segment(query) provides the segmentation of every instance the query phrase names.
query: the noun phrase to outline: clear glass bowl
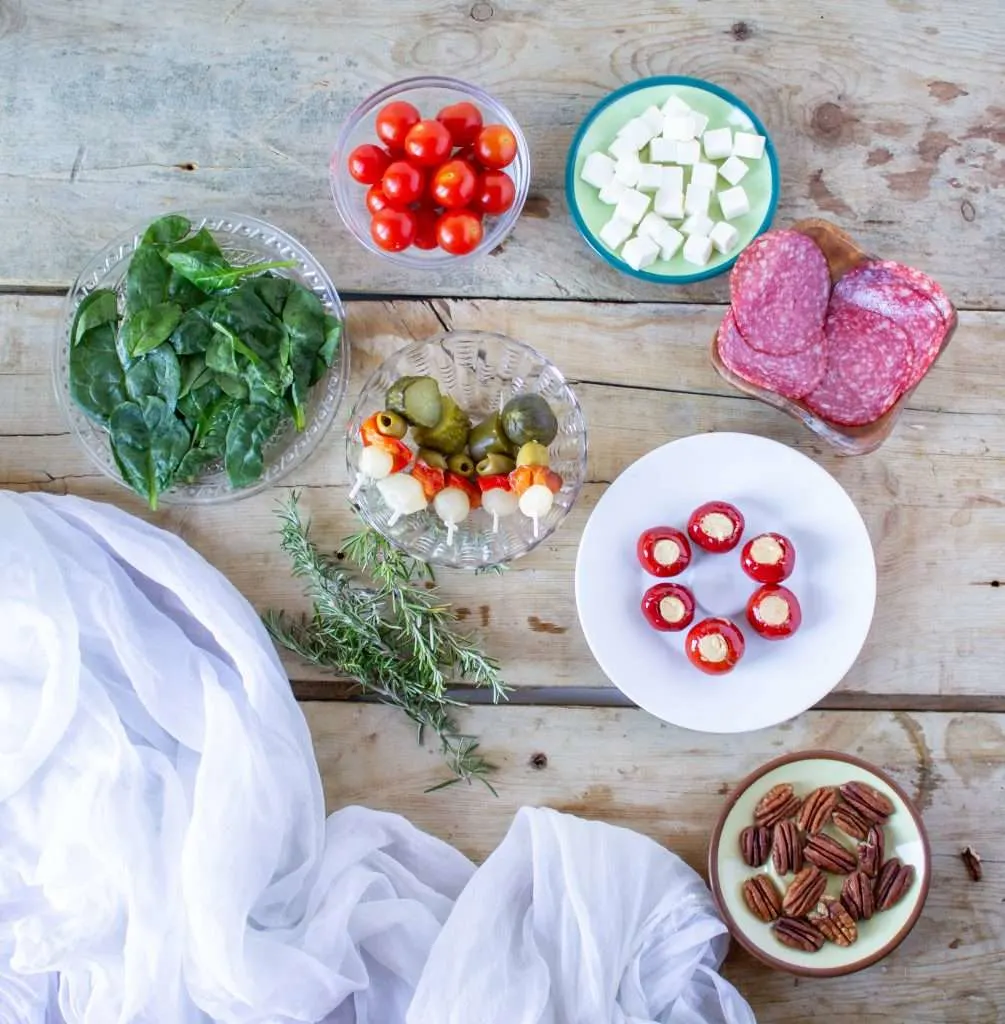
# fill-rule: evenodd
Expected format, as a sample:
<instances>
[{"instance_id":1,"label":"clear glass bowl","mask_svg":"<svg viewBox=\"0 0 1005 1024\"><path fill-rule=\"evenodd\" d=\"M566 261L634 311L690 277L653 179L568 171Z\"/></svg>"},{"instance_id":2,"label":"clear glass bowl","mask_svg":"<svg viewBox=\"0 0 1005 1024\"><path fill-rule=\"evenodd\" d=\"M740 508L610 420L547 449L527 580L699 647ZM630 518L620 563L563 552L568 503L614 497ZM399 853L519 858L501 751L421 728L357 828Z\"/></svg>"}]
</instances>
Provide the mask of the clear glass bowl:
<instances>
[{"instance_id":1,"label":"clear glass bowl","mask_svg":"<svg viewBox=\"0 0 1005 1024\"><path fill-rule=\"evenodd\" d=\"M528 144L517 122L509 110L490 94L474 85L448 77L424 76L399 81L371 95L351 112L341 131L330 159L329 173L332 196L341 219L359 242L372 252L394 263L416 269L442 269L477 257L496 248L512 231L526 201L532 176ZM365 143L381 144L375 132L375 115L382 106L396 100L408 101L416 107L424 118L433 118L443 106L465 100L474 103L480 109L485 124L504 124L513 132L518 144L517 156L505 170L513 180L516 191L513 206L502 216L485 218L483 241L471 253L460 256L450 254L440 249L422 250L412 247L401 252L388 252L375 245L370 233L371 215L364 203L367 187L355 181L348 173L347 158L356 146Z\"/></svg>"},{"instance_id":2,"label":"clear glass bowl","mask_svg":"<svg viewBox=\"0 0 1005 1024\"><path fill-rule=\"evenodd\" d=\"M368 379L353 410L346 433L346 455L350 478L354 480L361 450L360 429L364 419L384 408L386 389L400 377L429 375L438 381L442 392L450 395L475 423L500 408L503 403L516 394L538 393L548 401L558 419L559 431L549 450L551 468L561 475L564 483L535 537L532 521L518 512L500 519L498 532L493 532L491 518L483 509L475 510L457 529L452 544L447 544L447 529L432 509L403 517L390 527L391 512L373 483L362 488L355 501L365 521L410 555L431 564L467 568L480 568L508 562L525 554L544 541L558 527L573 506L585 479L587 460L587 432L579 401L559 370L534 348L497 333L458 330L408 345L386 360Z\"/></svg>"},{"instance_id":3,"label":"clear glass bowl","mask_svg":"<svg viewBox=\"0 0 1005 1024\"><path fill-rule=\"evenodd\" d=\"M196 483L176 485L159 497L162 504L217 504L258 493L279 481L313 452L331 424L346 392L349 370L349 348L343 306L328 274L307 249L279 228L247 215L222 213L191 213L179 211L191 221L194 231L206 226L231 264L244 266L266 260L296 260L297 267L273 271L298 281L317 295L329 313L343 322L341 349L327 375L312 389L308 403L305 429L299 433L287 416L265 448L265 467L261 479L247 488L233 489L221 464L210 468ZM56 395L71 430L94 465L110 478L128 489L114 462L106 431L87 417L72 399L69 386L69 353L70 333L78 305L91 292L102 287L116 291L123 306L125 276L131 257L146 230L148 221L119 238L92 258L71 287L64 304L61 327L54 344L53 373Z\"/></svg>"}]
</instances>

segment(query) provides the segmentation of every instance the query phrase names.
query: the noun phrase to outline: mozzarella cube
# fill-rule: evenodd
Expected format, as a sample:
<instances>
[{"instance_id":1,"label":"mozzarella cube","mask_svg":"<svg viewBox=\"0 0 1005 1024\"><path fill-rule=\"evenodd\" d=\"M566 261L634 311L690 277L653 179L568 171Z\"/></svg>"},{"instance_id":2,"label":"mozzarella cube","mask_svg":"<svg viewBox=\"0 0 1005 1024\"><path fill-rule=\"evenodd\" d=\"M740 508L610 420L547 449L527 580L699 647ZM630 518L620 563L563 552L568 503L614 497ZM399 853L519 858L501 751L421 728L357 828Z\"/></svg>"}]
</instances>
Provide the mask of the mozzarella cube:
<instances>
[{"instance_id":1,"label":"mozzarella cube","mask_svg":"<svg viewBox=\"0 0 1005 1024\"><path fill-rule=\"evenodd\" d=\"M737 185L748 172L749 168L742 160L735 156L730 156L718 169L718 173L731 185Z\"/></svg>"},{"instance_id":2,"label":"mozzarella cube","mask_svg":"<svg viewBox=\"0 0 1005 1024\"><path fill-rule=\"evenodd\" d=\"M712 163L699 162L693 166L691 174L691 184L700 186L714 191L716 187L717 183L718 168Z\"/></svg>"},{"instance_id":3,"label":"mozzarella cube","mask_svg":"<svg viewBox=\"0 0 1005 1024\"><path fill-rule=\"evenodd\" d=\"M625 185L615 177L606 185L601 189L598 195L598 199L603 203L607 205L615 205L628 190L628 186Z\"/></svg>"},{"instance_id":4,"label":"mozzarella cube","mask_svg":"<svg viewBox=\"0 0 1005 1024\"><path fill-rule=\"evenodd\" d=\"M658 107L652 105L641 114L639 119L645 122L650 132L650 138L653 138L661 133L663 128L664 116Z\"/></svg>"},{"instance_id":5,"label":"mozzarella cube","mask_svg":"<svg viewBox=\"0 0 1005 1024\"><path fill-rule=\"evenodd\" d=\"M763 156L765 144L765 136L744 132L737 132L734 138L733 155L753 160L759 159Z\"/></svg>"},{"instance_id":6,"label":"mozzarella cube","mask_svg":"<svg viewBox=\"0 0 1005 1024\"><path fill-rule=\"evenodd\" d=\"M661 236L657 240L660 246L660 258L663 260L670 260L676 253L686 238L680 231L668 224Z\"/></svg>"},{"instance_id":7,"label":"mozzarella cube","mask_svg":"<svg viewBox=\"0 0 1005 1024\"><path fill-rule=\"evenodd\" d=\"M663 167L657 164L643 163L642 162L636 186L640 191L651 192L656 192L661 186L663 179Z\"/></svg>"},{"instance_id":8,"label":"mozzarella cube","mask_svg":"<svg viewBox=\"0 0 1005 1024\"><path fill-rule=\"evenodd\" d=\"M674 219L682 219L684 215L684 202L683 191L679 188L669 188L664 184L656 193L653 206L654 210L663 217Z\"/></svg>"},{"instance_id":9,"label":"mozzarella cube","mask_svg":"<svg viewBox=\"0 0 1005 1024\"><path fill-rule=\"evenodd\" d=\"M717 222L708 235L715 249L724 255L729 253L736 245L739 238L739 233L736 228L725 222Z\"/></svg>"},{"instance_id":10,"label":"mozzarella cube","mask_svg":"<svg viewBox=\"0 0 1005 1024\"><path fill-rule=\"evenodd\" d=\"M617 160L617 161L634 158L638 159L638 151L641 147L634 144L633 140L626 136L619 136L607 147L607 152Z\"/></svg>"},{"instance_id":11,"label":"mozzarella cube","mask_svg":"<svg viewBox=\"0 0 1005 1024\"><path fill-rule=\"evenodd\" d=\"M681 141L677 142L677 148L676 163L683 165L694 165L700 161L701 143L696 139Z\"/></svg>"},{"instance_id":12,"label":"mozzarella cube","mask_svg":"<svg viewBox=\"0 0 1005 1024\"><path fill-rule=\"evenodd\" d=\"M662 106L661 111L664 116L679 116L691 113L691 108L685 101L675 94L671 94Z\"/></svg>"},{"instance_id":13,"label":"mozzarella cube","mask_svg":"<svg viewBox=\"0 0 1005 1024\"><path fill-rule=\"evenodd\" d=\"M706 214L700 213L695 213L688 217L681 226L681 232L685 235L703 235L707 236L713 228L714 222Z\"/></svg>"},{"instance_id":14,"label":"mozzarella cube","mask_svg":"<svg viewBox=\"0 0 1005 1024\"><path fill-rule=\"evenodd\" d=\"M734 107L729 114L727 119L729 124L736 126L744 130L748 131L752 130L754 126L749 116L743 110Z\"/></svg>"},{"instance_id":15,"label":"mozzarella cube","mask_svg":"<svg viewBox=\"0 0 1005 1024\"><path fill-rule=\"evenodd\" d=\"M614 179L615 169L615 162L607 155L598 151L589 154L584 162L580 176L583 181L597 188L601 189Z\"/></svg>"},{"instance_id":16,"label":"mozzarella cube","mask_svg":"<svg viewBox=\"0 0 1005 1024\"><path fill-rule=\"evenodd\" d=\"M615 208L615 216L633 225L637 224L642 220L650 205L651 197L639 191L629 188L619 201Z\"/></svg>"},{"instance_id":17,"label":"mozzarella cube","mask_svg":"<svg viewBox=\"0 0 1005 1024\"><path fill-rule=\"evenodd\" d=\"M694 124L691 113L683 115L674 115L666 117L664 121L663 136L668 139L679 141L685 141L695 139Z\"/></svg>"},{"instance_id":18,"label":"mozzarella cube","mask_svg":"<svg viewBox=\"0 0 1005 1024\"><path fill-rule=\"evenodd\" d=\"M746 193L741 185L718 193L719 205L725 220L732 220L749 212L750 204Z\"/></svg>"},{"instance_id":19,"label":"mozzarella cube","mask_svg":"<svg viewBox=\"0 0 1005 1024\"><path fill-rule=\"evenodd\" d=\"M683 192L684 186L684 170L680 167L665 167L663 170L663 178L662 187L675 191Z\"/></svg>"},{"instance_id":20,"label":"mozzarella cube","mask_svg":"<svg viewBox=\"0 0 1005 1024\"><path fill-rule=\"evenodd\" d=\"M712 250L712 243L709 237L703 235L693 234L685 241L683 249L683 257L685 261L698 266L704 266L708 263Z\"/></svg>"},{"instance_id":21,"label":"mozzarella cube","mask_svg":"<svg viewBox=\"0 0 1005 1024\"><path fill-rule=\"evenodd\" d=\"M628 157L618 160L615 166L615 178L623 184L629 187L633 187L637 184L642 165L637 153L633 153Z\"/></svg>"},{"instance_id":22,"label":"mozzarella cube","mask_svg":"<svg viewBox=\"0 0 1005 1024\"><path fill-rule=\"evenodd\" d=\"M647 237L636 236L626 242L621 254L622 259L634 270L639 270L652 264L658 256L660 251L660 245L652 239Z\"/></svg>"},{"instance_id":23,"label":"mozzarella cube","mask_svg":"<svg viewBox=\"0 0 1005 1024\"><path fill-rule=\"evenodd\" d=\"M707 116L696 111L692 111L691 115L694 133L694 137L700 139L708 124L709 120Z\"/></svg>"},{"instance_id":24,"label":"mozzarella cube","mask_svg":"<svg viewBox=\"0 0 1005 1024\"><path fill-rule=\"evenodd\" d=\"M677 148L678 142L660 136L653 139L649 145L649 154L650 160L659 163L672 163L676 161Z\"/></svg>"},{"instance_id":25,"label":"mozzarella cube","mask_svg":"<svg viewBox=\"0 0 1005 1024\"><path fill-rule=\"evenodd\" d=\"M690 214L698 213L707 214L710 205L712 194L712 189L691 183L686 187L684 205L685 213Z\"/></svg>"},{"instance_id":26,"label":"mozzarella cube","mask_svg":"<svg viewBox=\"0 0 1005 1024\"><path fill-rule=\"evenodd\" d=\"M666 220L661 216L654 212L650 212L645 215L635 232L641 237L647 237L659 241L660 236L665 229L670 226Z\"/></svg>"},{"instance_id":27,"label":"mozzarella cube","mask_svg":"<svg viewBox=\"0 0 1005 1024\"><path fill-rule=\"evenodd\" d=\"M623 219L616 213L610 218L599 231L599 238L612 250L617 250L632 234L634 225Z\"/></svg>"},{"instance_id":28,"label":"mozzarella cube","mask_svg":"<svg viewBox=\"0 0 1005 1024\"><path fill-rule=\"evenodd\" d=\"M647 144L655 133L651 132L647 122L641 118L634 118L620 128L617 137L631 143L637 151Z\"/></svg>"},{"instance_id":29,"label":"mozzarella cube","mask_svg":"<svg viewBox=\"0 0 1005 1024\"><path fill-rule=\"evenodd\" d=\"M705 155L710 160L722 159L731 156L733 147L732 130L728 127L705 130L702 139Z\"/></svg>"}]
</instances>

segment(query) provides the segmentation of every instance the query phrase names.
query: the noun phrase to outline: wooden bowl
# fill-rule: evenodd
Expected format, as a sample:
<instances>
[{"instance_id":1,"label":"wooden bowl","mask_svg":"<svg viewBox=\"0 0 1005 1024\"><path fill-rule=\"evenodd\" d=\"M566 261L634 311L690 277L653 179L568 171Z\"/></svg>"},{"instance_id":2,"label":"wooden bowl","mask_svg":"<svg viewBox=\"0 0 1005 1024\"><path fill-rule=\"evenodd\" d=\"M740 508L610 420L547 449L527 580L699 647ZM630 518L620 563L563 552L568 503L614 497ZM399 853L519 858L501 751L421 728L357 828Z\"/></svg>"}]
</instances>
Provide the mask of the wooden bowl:
<instances>
[{"instance_id":1,"label":"wooden bowl","mask_svg":"<svg viewBox=\"0 0 1005 1024\"><path fill-rule=\"evenodd\" d=\"M719 357L717 332L711 343L711 361L718 373L739 391L763 401L793 416L844 455L866 454L878 448L891 433L904 407L914 391L914 387L907 390L883 416L869 424L861 426L841 426L825 420L799 400L794 400L752 383L732 372ZM793 224L792 229L807 235L819 246L828 262L833 284L860 263L876 258L863 251L848 234L824 219L804 219ZM958 318L954 307L952 318L933 365L948 345L957 327Z\"/></svg>"}]
</instances>

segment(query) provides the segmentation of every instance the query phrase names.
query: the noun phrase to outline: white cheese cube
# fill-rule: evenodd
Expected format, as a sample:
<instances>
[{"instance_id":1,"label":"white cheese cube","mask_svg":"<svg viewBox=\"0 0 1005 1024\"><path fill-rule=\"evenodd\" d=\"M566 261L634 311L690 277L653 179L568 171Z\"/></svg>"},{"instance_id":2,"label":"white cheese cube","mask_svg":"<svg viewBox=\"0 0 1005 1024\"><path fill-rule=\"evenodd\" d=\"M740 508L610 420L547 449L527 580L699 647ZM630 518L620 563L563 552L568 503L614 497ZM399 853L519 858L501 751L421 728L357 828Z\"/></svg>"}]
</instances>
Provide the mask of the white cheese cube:
<instances>
[{"instance_id":1,"label":"white cheese cube","mask_svg":"<svg viewBox=\"0 0 1005 1024\"><path fill-rule=\"evenodd\" d=\"M730 156L718 169L718 173L731 185L738 185L739 183L748 172L749 168L742 160L735 156Z\"/></svg>"},{"instance_id":2,"label":"white cheese cube","mask_svg":"<svg viewBox=\"0 0 1005 1024\"><path fill-rule=\"evenodd\" d=\"M601 189L614 179L615 169L615 161L605 154L598 151L589 154L584 162L580 176L583 181L597 188Z\"/></svg>"},{"instance_id":3,"label":"white cheese cube","mask_svg":"<svg viewBox=\"0 0 1005 1024\"><path fill-rule=\"evenodd\" d=\"M672 163L676 161L677 146L677 142L660 136L653 139L649 145L649 160L659 163Z\"/></svg>"},{"instance_id":4,"label":"white cheese cube","mask_svg":"<svg viewBox=\"0 0 1005 1024\"><path fill-rule=\"evenodd\" d=\"M666 220L661 216L654 212L650 212L645 215L635 232L641 237L650 237L658 242L661 235L666 228L670 226Z\"/></svg>"},{"instance_id":5,"label":"white cheese cube","mask_svg":"<svg viewBox=\"0 0 1005 1024\"><path fill-rule=\"evenodd\" d=\"M683 192L684 186L684 170L680 167L665 167L663 170L663 180L662 187L674 191Z\"/></svg>"},{"instance_id":6,"label":"white cheese cube","mask_svg":"<svg viewBox=\"0 0 1005 1024\"><path fill-rule=\"evenodd\" d=\"M633 140L626 136L618 136L607 148L608 153L618 161L634 157L638 160L638 150L642 147L635 145Z\"/></svg>"},{"instance_id":7,"label":"white cheese cube","mask_svg":"<svg viewBox=\"0 0 1005 1024\"><path fill-rule=\"evenodd\" d=\"M704 266L708 263L712 250L712 242L707 236L695 234L686 239L683 249L683 257L685 261L698 266Z\"/></svg>"},{"instance_id":8,"label":"white cheese cube","mask_svg":"<svg viewBox=\"0 0 1005 1024\"><path fill-rule=\"evenodd\" d=\"M685 101L675 94L671 94L665 102L661 109L664 116L679 116L691 113L691 108Z\"/></svg>"},{"instance_id":9,"label":"white cheese cube","mask_svg":"<svg viewBox=\"0 0 1005 1024\"><path fill-rule=\"evenodd\" d=\"M726 220L732 220L749 212L750 204L746 193L741 185L718 193L718 200L723 216Z\"/></svg>"},{"instance_id":10,"label":"white cheese cube","mask_svg":"<svg viewBox=\"0 0 1005 1024\"><path fill-rule=\"evenodd\" d=\"M639 119L645 122L650 132L650 138L653 138L661 133L663 128L664 116L657 106L652 105L641 114Z\"/></svg>"},{"instance_id":11,"label":"white cheese cube","mask_svg":"<svg viewBox=\"0 0 1005 1024\"><path fill-rule=\"evenodd\" d=\"M708 235L715 249L725 255L732 251L738 242L739 234L736 228L725 222L717 222Z\"/></svg>"},{"instance_id":12,"label":"white cheese cube","mask_svg":"<svg viewBox=\"0 0 1005 1024\"><path fill-rule=\"evenodd\" d=\"M686 238L680 231L668 224L661 236L657 240L660 246L660 258L663 260L670 260L676 253Z\"/></svg>"},{"instance_id":13,"label":"white cheese cube","mask_svg":"<svg viewBox=\"0 0 1005 1024\"><path fill-rule=\"evenodd\" d=\"M696 111L692 111L691 116L693 125L694 137L700 139L708 124L709 120L707 116Z\"/></svg>"},{"instance_id":14,"label":"white cheese cube","mask_svg":"<svg viewBox=\"0 0 1005 1024\"><path fill-rule=\"evenodd\" d=\"M615 209L615 216L635 225L641 221L649 208L651 197L639 191L629 188L619 201Z\"/></svg>"},{"instance_id":15,"label":"white cheese cube","mask_svg":"<svg viewBox=\"0 0 1005 1024\"><path fill-rule=\"evenodd\" d=\"M617 250L632 234L634 225L620 217L615 213L612 217L599 231L599 237L610 249Z\"/></svg>"},{"instance_id":16,"label":"white cheese cube","mask_svg":"<svg viewBox=\"0 0 1005 1024\"><path fill-rule=\"evenodd\" d=\"M704 131L702 139L705 155L710 161L729 157L732 153L733 144L732 131L728 126Z\"/></svg>"},{"instance_id":17,"label":"white cheese cube","mask_svg":"<svg viewBox=\"0 0 1005 1024\"><path fill-rule=\"evenodd\" d=\"M636 186L640 191L651 192L656 192L661 186L663 179L663 167L657 164L646 163L642 163L640 169Z\"/></svg>"},{"instance_id":18,"label":"white cheese cube","mask_svg":"<svg viewBox=\"0 0 1005 1024\"><path fill-rule=\"evenodd\" d=\"M759 159L763 156L765 143L765 136L744 132L737 132L734 138L733 155L753 160Z\"/></svg>"},{"instance_id":19,"label":"white cheese cube","mask_svg":"<svg viewBox=\"0 0 1005 1024\"><path fill-rule=\"evenodd\" d=\"M694 124L691 114L667 116L664 121L663 136L668 139L679 141L685 141L695 139Z\"/></svg>"},{"instance_id":20,"label":"white cheese cube","mask_svg":"<svg viewBox=\"0 0 1005 1024\"><path fill-rule=\"evenodd\" d=\"M633 152L631 155L616 162L615 169L615 178L623 184L629 187L633 187L637 184L642 165L637 154Z\"/></svg>"},{"instance_id":21,"label":"white cheese cube","mask_svg":"<svg viewBox=\"0 0 1005 1024\"><path fill-rule=\"evenodd\" d=\"M712 189L691 183L686 187L684 205L685 213L690 214L698 213L707 214L712 196Z\"/></svg>"},{"instance_id":22,"label":"white cheese cube","mask_svg":"<svg viewBox=\"0 0 1005 1024\"><path fill-rule=\"evenodd\" d=\"M699 162L693 166L690 180L691 184L700 186L714 191L716 187L717 183L718 168L713 163Z\"/></svg>"},{"instance_id":23,"label":"white cheese cube","mask_svg":"<svg viewBox=\"0 0 1005 1024\"><path fill-rule=\"evenodd\" d=\"M618 132L618 138L629 141L637 151L647 144L653 136L647 123L641 118L634 118L625 124Z\"/></svg>"},{"instance_id":24,"label":"white cheese cube","mask_svg":"<svg viewBox=\"0 0 1005 1024\"><path fill-rule=\"evenodd\" d=\"M752 130L754 126L749 116L739 108L733 108L727 118L729 124L736 126L744 130L748 131Z\"/></svg>"},{"instance_id":25,"label":"white cheese cube","mask_svg":"<svg viewBox=\"0 0 1005 1024\"><path fill-rule=\"evenodd\" d=\"M653 207L656 212L665 218L680 219L684 217L684 202L683 191L679 188L668 188L665 184L656 192Z\"/></svg>"},{"instance_id":26,"label":"white cheese cube","mask_svg":"<svg viewBox=\"0 0 1005 1024\"><path fill-rule=\"evenodd\" d=\"M701 143L696 139L677 142L677 148L676 163L683 165L694 165L700 161Z\"/></svg>"},{"instance_id":27,"label":"white cheese cube","mask_svg":"<svg viewBox=\"0 0 1005 1024\"><path fill-rule=\"evenodd\" d=\"M685 235L703 235L707 236L713 228L714 222L706 214L700 213L695 213L688 217L681 226L681 232Z\"/></svg>"},{"instance_id":28,"label":"white cheese cube","mask_svg":"<svg viewBox=\"0 0 1005 1024\"><path fill-rule=\"evenodd\" d=\"M626 185L615 177L599 191L598 197L601 202L607 205L615 205L629 189Z\"/></svg>"},{"instance_id":29,"label":"white cheese cube","mask_svg":"<svg viewBox=\"0 0 1005 1024\"><path fill-rule=\"evenodd\" d=\"M626 242L621 254L622 259L634 270L639 270L652 264L659 255L660 247L652 238L637 236Z\"/></svg>"}]
</instances>

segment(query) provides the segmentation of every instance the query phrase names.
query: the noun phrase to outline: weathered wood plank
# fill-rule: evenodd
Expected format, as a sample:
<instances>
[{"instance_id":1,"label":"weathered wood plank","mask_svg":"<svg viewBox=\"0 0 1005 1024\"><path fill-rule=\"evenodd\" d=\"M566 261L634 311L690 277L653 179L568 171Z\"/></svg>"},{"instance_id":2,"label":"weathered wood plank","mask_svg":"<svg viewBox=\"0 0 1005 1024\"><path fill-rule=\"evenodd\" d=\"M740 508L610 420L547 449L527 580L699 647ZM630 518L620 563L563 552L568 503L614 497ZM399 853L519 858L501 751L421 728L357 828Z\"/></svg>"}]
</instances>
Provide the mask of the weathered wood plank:
<instances>
[{"instance_id":1,"label":"weathered wood plank","mask_svg":"<svg viewBox=\"0 0 1005 1024\"><path fill-rule=\"evenodd\" d=\"M1005 1017L1005 984L997 967L1005 939L998 878L1005 862L1005 833L999 816L988 812L988 796L1005 787L1005 716L812 712L778 728L731 738L728 744L710 744L634 710L499 708L466 712L463 726L480 736L487 753L499 766L497 800L480 787L455 786L429 795L422 791L442 777L436 752L410 746L411 729L387 708L310 703L304 706L314 738L330 810L353 803L399 813L480 861L499 843L519 806L545 806L635 829L672 848L703 874L708 838L726 794L743 776L777 753L821 747L857 753L890 771L922 808L933 848L934 882L923 916L904 944L883 963L849 978L799 983L789 976L768 971L734 948L724 970L750 1001L761 1024L798 1024L811 1019L942 1024L947 1021L993 1024ZM960 848L972 843L984 858L985 880L972 884L959 858Z\"/></svg>"},{"instance_id":2,"label":"weathered wood plank","mask_svg":"<svg viewBox=\"0 0 1005 1024\"><path fill-rule=\"evenodd\" d=\"M172 207L238 208L270 218L300 238L332 269L340 289L392 293L598 298L667 297L667 291L620 276L592 255L576 234L565 209L563 171L571 135L591 106L611 89L647 75L673 73L708 77L741 94L762 116L778 144L783 174L779 223L815 214L831 215L858 233L866 249L913 262L937 276L964 306L995 307L1005 303L1005 277L1000 260L1005 230L993 213L994 196L1005 180L999 152L1005 114L999 95L1005 32L994 6L855 0L821 10L766 0L747 13L723 2L684 0L671 6L648 0L617 10L598 0L395 3L245 0L219 5L183 0L169 7L147 0L123 6L84 0L68 20L60 0L5 0L0 7L0 106L11 129L0 136L0 215L6 243L0 253L0 285L66 286L92 252L127 227ZM535 168L531 204L501 254L449 273L420 275L398 270L365 253L341 226L329 199L326 172L329 153L344 116L361 97L397 78L445 71L479 82L507 102L528 133ZM722 280L673 291L670 298L708 301L725 295Z\"/></svg>"},{"instance_id":3,"label":"weathered wood plank","mask_svg":"<svg viewBox=\"0 0 1005 1024\"><path fill-rule=\"evenodd\" d=\"M733 395L709 367L703 341L718 311L694 307L492 302L436 304L455 326L497 326L546 350L573 377L612 381L578 385L590 430L590 483L563 528L542 548L499 579L443 573L443 587L469 625L483 631L489 648L502 660L513 686L606 686L577 625L572 588L576 546L587 517L603 490L630 462L665 440L704 430L741 430L770 436L810 452L833 472L860 505L875 543L881 572L877 619L862 656L840 688L851 693L974 696L1000 692L1000 662L1005 649L1005 617L1001 612L1005 541L1005 424L992 411L1002 371L993 361L982 368L980 353L993 347L1005 320L1001 314L967 314L955 342L917 394L917 406L878 454L852 460L825 454L801 426L761 404ZM116 502L142 514L139 500L98 476L67 433L54 399L48 372L49 346L58 324L59 300L36 297L0 298L0 370L0 485L65 491ZM165 510L156 520L181 534L222 570L258 607L301 607L299 593L275 544L273 512L282 488L231 507ZM349 306L356 387L379 359L411 337L425 337L441 329L429 304L413 302L361 302ZM287 481L304 489L304 506L314 516L319 540L332 547L355 526L344 497L346 477L341 429L335 427L314 457ZM315 679L316 674L291 663L296 679ZM241 530L233 529L234 507L240 510Z\"/></svg>"}]
</instances>

